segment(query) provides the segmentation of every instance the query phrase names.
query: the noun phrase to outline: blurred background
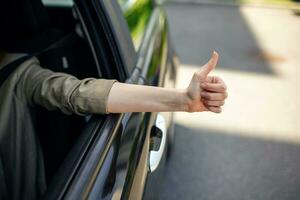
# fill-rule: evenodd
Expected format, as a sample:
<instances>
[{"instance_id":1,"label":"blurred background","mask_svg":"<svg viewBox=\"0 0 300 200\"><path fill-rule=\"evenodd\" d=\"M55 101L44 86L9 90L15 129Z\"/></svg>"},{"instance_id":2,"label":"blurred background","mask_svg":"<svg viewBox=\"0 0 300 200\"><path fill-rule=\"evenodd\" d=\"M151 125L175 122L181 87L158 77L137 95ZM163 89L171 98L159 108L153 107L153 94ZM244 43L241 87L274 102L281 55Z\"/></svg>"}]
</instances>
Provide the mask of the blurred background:
<instances>
[{"instance_id":1,"label":"blurred background","mask_svg":"<svg viewBox=\"0 0 300 200\"><path fill-rule=\"evenodd\" d=\"M300 200L300 36L300 23L299 2L287 0L167 0L165 4L170 26L173 42L181 61L181 66L179 70L177 87L182 88L186 87L193 73L210 58L211 52L215 49L220 55L219 64L214 74L222 77L227 82L229 95L222 114L200 113L191 114L181 113L176 114L176 129L175 147L166 171L162 199L168 199L241 200Z\"/></svg>"}]
</instances>

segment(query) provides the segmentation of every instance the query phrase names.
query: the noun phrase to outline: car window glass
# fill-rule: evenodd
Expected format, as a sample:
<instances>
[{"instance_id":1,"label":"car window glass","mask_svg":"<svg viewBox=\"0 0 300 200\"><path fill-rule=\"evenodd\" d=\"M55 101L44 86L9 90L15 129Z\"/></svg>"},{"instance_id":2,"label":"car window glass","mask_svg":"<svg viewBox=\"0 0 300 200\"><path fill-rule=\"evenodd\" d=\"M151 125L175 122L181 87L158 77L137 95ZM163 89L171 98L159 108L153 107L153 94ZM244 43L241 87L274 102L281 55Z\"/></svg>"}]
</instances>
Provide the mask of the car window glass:
<instances>
[{"instance_id":1,"label":"car window glass","mask_svg":"<svg viewBox=\"0 0 300 200\"><path fill-rule=\"evenodd\" d=\"M119 5L120 5L123 12L123 14L127 22L131 35L134 45L136 51L138 51L148 23L150 18L153 7L153 4L151 0L118 0Z\"/></svg>"}]
</instances>

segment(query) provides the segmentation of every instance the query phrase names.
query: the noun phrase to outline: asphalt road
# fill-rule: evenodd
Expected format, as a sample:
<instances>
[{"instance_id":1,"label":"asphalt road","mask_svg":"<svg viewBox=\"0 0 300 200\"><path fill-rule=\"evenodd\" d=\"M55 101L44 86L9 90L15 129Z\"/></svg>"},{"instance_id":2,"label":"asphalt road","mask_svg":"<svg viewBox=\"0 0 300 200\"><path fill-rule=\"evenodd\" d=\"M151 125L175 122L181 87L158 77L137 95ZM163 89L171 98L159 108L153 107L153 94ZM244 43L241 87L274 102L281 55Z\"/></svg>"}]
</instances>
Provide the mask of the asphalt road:
<instances>
[{"instance_id":1,"label":"asphalt road","mask_svg":"<svg viewBox=\"0 0 300 200\"><path fill-rule=\"evenodd\" d=\"M182 63L179 74L177 87L186 87L194 71L198 70L208 59L212 50L218 50L221 59L215 74L222 76L227 82L229 90L229 98L222 114L198 113L193 114L181 113L176 113L176 131L175 148L167 166L161 198L167 200L300 200L300 100L299 96L300 86L300 17L287 10L250 7L240 7L194 4L184 4L168 3L166 8L169 19L172 38Z\"/></svg>"}]
</instances>

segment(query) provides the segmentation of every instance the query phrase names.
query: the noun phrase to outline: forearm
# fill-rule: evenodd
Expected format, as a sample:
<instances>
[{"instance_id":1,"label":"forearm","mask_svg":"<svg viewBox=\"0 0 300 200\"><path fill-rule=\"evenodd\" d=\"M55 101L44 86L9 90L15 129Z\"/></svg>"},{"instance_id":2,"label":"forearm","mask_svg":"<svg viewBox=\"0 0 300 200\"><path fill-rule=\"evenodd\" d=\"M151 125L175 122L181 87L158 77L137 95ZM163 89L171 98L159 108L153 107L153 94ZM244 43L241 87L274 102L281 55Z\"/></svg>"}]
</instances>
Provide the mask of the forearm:
<instances>
[{"instance_id":1,"label":"forearm","mask_svg":"<svg viewBox=\"0 0 300 200\"><path fill-rule=\"evenodd\" d=\"M107 106L107 111L110 113L138 112L164 112L183 111L187 111L188 99L185 90L182 90L170 88L166 88L147 86L119 83L115 83L112 88L108 97Z\"/></svg>"}]
</instances>

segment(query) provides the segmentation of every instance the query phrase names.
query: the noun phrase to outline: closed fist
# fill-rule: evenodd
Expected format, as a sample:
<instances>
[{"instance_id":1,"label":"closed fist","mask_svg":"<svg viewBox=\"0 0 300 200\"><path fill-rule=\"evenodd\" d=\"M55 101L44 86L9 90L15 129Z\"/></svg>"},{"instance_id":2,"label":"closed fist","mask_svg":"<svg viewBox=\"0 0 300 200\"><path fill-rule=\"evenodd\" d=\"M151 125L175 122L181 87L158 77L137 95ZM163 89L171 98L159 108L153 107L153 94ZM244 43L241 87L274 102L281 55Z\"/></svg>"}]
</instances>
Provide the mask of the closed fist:
<instances>
[{"instance_id":1,"label":"closed fist","mask_svg":"<svg viewBox=\"0 0 300 200\"><path fill-rule=\"evenodd\" d=\"M216 113L222 113L222 107L225 103L225 100L228 96L227 92L227 88L225 83L220 77L214 76L209 76L209 73L216 67L218 60L218 54L214 51L212 56L208 63L207 63L198 71L194 74L192 79L187 89L188 105L187 112L193 112L210 111Z\"/></svg>"}]
</instances>

